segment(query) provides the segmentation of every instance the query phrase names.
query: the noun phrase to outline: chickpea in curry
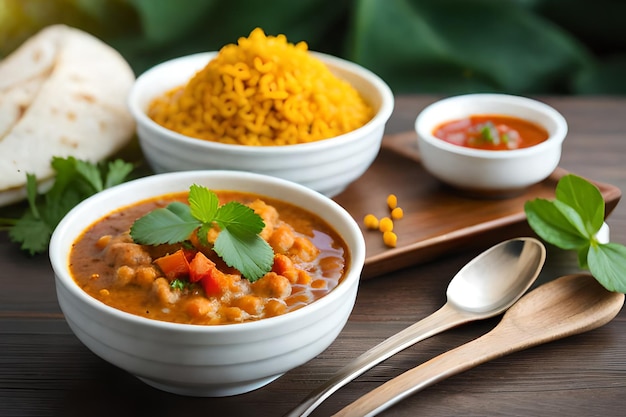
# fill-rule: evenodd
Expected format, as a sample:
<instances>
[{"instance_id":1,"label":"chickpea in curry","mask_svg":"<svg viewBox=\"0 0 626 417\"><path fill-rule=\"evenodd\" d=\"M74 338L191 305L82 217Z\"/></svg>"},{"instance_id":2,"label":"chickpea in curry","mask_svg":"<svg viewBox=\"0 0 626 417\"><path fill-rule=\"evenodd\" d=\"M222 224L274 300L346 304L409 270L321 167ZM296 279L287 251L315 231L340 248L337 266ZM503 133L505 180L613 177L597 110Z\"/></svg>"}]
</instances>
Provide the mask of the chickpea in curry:
<instances>
[{"instance_id":1,"label":"chickpea in curry","mask_svg":"<svg viewBox=\"0 0 626 417\"><path fill-rule=\"evenodd\" d=\"M337 286L346 272L349 253L344 241L334 229L315 214L289 203L254 194L230 191L217 191L220 202L237 201L251 207L266 223L260 235L274 250L273 266L269 272L254 282L245 279L236 269L229 267L213 252L184 243L150 246L134 243L129 231L134 221L155 208L163 207L174 201L185 202L187 193L172 194L148 200L116 211L99 220L85 231L74 244L70 254L70 269L74 279L83 290L93 297L110 306L129 313L157 320L186 324L213 325L241 323L280 315L296 310L321 298ZM191 266L200 256L201 262L212 267L212 281L191 282L188 276L170 269L171 260L182 255Z\"/></svg>"}]
</instances>

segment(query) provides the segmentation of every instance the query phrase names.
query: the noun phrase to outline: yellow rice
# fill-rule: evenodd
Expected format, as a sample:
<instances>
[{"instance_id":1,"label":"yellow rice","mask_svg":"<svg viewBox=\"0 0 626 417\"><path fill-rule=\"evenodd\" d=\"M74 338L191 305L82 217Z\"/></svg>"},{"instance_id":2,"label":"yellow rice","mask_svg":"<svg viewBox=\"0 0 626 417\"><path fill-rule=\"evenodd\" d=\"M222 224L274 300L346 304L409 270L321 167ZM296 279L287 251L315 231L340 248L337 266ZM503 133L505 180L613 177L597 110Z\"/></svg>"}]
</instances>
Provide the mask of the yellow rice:
<instances>
[{"instance_id":1,"label":"yellow rice","mask_svg":"<svg viewBox=\"0 0 626 417\"><path fill-rule=\"evenodd\" d=\"M246 38L239 38L238 43L224 46L213 59L184 86L177 87L151 102L148 115L162 126L188 136L223 143L249 145L286 145L316 141L346 133L361 127L373 117L373 110L350 84L334 76L324 63L309 53L306 42L288 43L284 35L268 36L258 27Z\"/></svg>"}]
</instances>

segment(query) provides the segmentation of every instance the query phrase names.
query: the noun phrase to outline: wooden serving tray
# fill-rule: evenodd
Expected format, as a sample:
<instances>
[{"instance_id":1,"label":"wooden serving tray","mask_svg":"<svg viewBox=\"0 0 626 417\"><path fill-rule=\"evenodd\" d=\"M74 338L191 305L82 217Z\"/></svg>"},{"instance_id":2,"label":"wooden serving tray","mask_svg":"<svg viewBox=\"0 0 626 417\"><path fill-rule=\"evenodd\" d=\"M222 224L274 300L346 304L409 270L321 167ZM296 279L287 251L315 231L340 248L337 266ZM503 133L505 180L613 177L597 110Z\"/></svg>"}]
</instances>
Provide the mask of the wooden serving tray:
<instances>
[{"instance_id":1,"label":"wooden serving tray","mask_svg":"<svg viewBox=\"0 0 626 417\"><path fill-rule=\"evenodd\" d=\"M377 158L365 174L334 199L354 216L361 227L365 238L367 251L363 274L363 278L369 278L428 261L449 252L472 248L485 248L507 239L522 236L535 235L527 224L523 206L526 201L535 198L554 199L554 190L559 179L568 172L560 167L547 179L518 195L500 199L473 197L465 195L444 185L427 173L421 165L414 132L385 136ZM393 248L385 246L380 232L366 229L363 225L363 217L370 212L380 218L389 214L386 198L391 192L398 197L398 205L404 209L404 218L395 221L394 230L398 237L397 247ZM615 208L621 196L619 188L611 185L592 181L600 190L606 202L606 217Z\"/></svg>"}]
</instances>

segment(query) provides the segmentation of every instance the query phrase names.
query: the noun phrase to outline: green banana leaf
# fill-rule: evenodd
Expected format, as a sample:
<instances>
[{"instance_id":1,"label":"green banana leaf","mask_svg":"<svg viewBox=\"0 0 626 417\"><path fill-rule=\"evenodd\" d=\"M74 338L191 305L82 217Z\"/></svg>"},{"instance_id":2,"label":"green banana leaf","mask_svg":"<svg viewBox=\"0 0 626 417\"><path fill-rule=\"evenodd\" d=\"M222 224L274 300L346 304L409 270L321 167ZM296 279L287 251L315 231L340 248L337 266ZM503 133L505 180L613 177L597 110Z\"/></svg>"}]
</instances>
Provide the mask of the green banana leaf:
<instances>
[{"instance_id":1,"label":"green banana leaf","mask_svg":"<svg viewBox=\"0 0 626 417\"><path fill-rule=\"evenodd\" d=\"M622 23L626 12L626 2L618 0L597 0L592 3L584 0L239 0L0 0L0 57L7 54L44 25L65 23L93 33L120 51L138 74L161 61L195 52L217 50L260 27L269 35L284 34L292 42L306 41L311 49L350 59L374 71L387 81L396 94L409 93L450 94L491 91L525 95L546 94L626 94L626 26Z\"/></svg>"}]
</instances>

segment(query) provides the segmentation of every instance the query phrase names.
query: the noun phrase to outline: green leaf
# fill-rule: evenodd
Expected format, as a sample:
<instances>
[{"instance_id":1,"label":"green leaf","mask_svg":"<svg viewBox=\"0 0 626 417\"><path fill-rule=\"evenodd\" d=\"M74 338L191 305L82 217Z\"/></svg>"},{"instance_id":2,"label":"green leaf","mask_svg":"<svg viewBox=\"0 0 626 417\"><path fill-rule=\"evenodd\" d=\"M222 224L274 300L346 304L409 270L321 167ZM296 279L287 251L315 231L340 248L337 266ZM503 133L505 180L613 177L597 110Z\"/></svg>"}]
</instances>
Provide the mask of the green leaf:
<instances>
[{"instance_id":1,"label":"green leaf","mask_svg":"<svg viewBox=\"0 0 626 417\"><path fill-rule=\"evenodd\" d=\"M190 188L188 199L192 216L204 223L208 223L212 222L218 210L219 204L219 200L216 194L204 187L193 184Z\"/></svg>"},{"instance_id":2,"label":"green leaf","mask_svg":"<svg viewBox=\"0 0 626 417\"><path fill-rule=\"evenodd\" d=\"M568 250L576 249L588 243L584 236L581 236L579 232L565 216L561 210L552 202L545 199L536 199L525 202L524 207L528 222L531 227L543 240L560 248Z\"/></svg>"},{"instance_id":3,"label":"green leaf","mask_svg":"<svg viewBox=\"0 0 626 417\"><path fill-rule=\"evenodd\" d=\"M124 182L133 170L134 168L133 164L126 162L121 159L117 159L113 161L110 161L107 165L107 169L105 182L104 187L109 188L120 184Z\"/></svg>"},{"instance_id":4,"label":"green leaf","mask_svg":"<svg viewBox=\"0 0 626 417\"><path fill-rule=\"evenodd\" d=\"M46 251L53 229L40 218L35 218L31 212L26 212L24 216L17 220L15 224L9 231L9 237L13 242L20 243L20 248L26 251L31 255Z\"/></svg>"},{"instance_id":5,"label":"green leaf","mask_svg":"<svg viewBox=\"0 0 626 417\"><path fill-rule=\"evenodd\" d=\"M233 234L243 239L249 235L255 235L261 232L265 225L261 217L254 212L251 208L235 201L231 201L221 206L215 216L215 220L222 229L226 228Z\"/></svg>"},{"instance_id":6,"label":"green leaf","mask_svg":"<svg viewBox=\"0 0 626 417\"><path fill-rule=\"evenodd\" d=\"M590 271L593 276L608 290L626 293L626 247L615 243L600 244L595 236L604 222L605 203L601 193L595 186L582 178L572 175L566 175L559 180L556 189L554 201L539 199L527 201L524 207L529 225L542 239L563 249L575 250L577 255L579 267Z\"/></svg>"},{"instance_id":7,"label":"green leaf","mask_svg":"<svg viewBox=\"0 0 626 417\"><path fill-rule=\"evenodd\" d=\"M136 12L141 21L141 27L148 39L167 43L179 38L189 30L190 26L197 22L199 16L204 14L213 7L216 0L186 0L183 6L179 2L146 0L128 0L128 2L136 8Z\"/></svg>"},{"instance_id":8,"label":"green leaf","mask_svg":"<svg viewBox=\"0 0 626 417\"><path fill-rule=\"evenodd\" d=\"M213 228L213 224L211 223L203 223L198 230L197 233L198 238L201 244L205 246L209 246L208 235L209 231Z\"/></svg>"},{"instance_id":9,"label":"green leaf","mask_svg":"<svg viewBox=\"0 0 626 417\"><path fill-rule=\"evenodd\" d=\"M38 186L36 177L32 174L28 173L26 175L27 179L26 186L27 195L27 199L32 215L35 219L40 219L41 216L37 207L36 200L38 193Z\"/></svg>"},{"instance_id":10,"label":"green leaf","mask_svg":"<svg viewBox=\"0 0 626 417\"><path fill-rule=\"evenodd\" d=\"M626 80L624 76L626 72L626 54L623 50L617 53L605 56L595 62L595 65L589 66L583 71L579 72L575 78L572 87L572 92L582 95L612 95L610 96L626 95ZM619 25L624 32L621 36L622 39L626 36L626 32L623 25ZM625 9L617 16L624 16ZM595 33L602 33L606 36L607 32L604 31ZM622 3L622 7L626 6L626 3ZM604 27L610 27L604 23ZM608 9L603 6L602 9ZM601 19L605 22L607 20Z\"/></svg>"},{"instance_id":11,"label":"green leaf","mask_svg":"<svg viewBox=\"0 0 626 417\"><path fill-rule=\"evenodd\" d=\"M267 273L272 267L274 255L273 251L269 244L258 235L253 235L244 240L235 234L231 233L229 229L225 229L220 232L214 246L215 252L230 266L240 271L245 278L252 282L256 281Z\"/></svg>"},{"instance_id":12,"label":"green leaf","mask_svg":"<svg viewBox=\"0 0 626 417\"><path fill-rule=\"evenodd\" d=\"M594 236L600 229L604 221L605 207L605 202L599 189L593 184L580 177L572 174L568 174L560 179L557 185L555 193L556 199L571 207L578 213L583 222L588 237Z\"/></svg>"},{"instance_id":13,"label":"green leaf","mask_svg":"<svg viewBox=\"0 0 626 417\"><path fill-rule=\"evenodd\" d=\"M73 207L86 198L107 187L123 181L133 168L133 165L119 160L108 163L107 182L103 181L103 174L99 165L86 161L79 160L73 157L52 157L51 166L55 172L54 182L51 188L43 195L38 194L38 186L36 177L30 173L26 173L26 183L28 210L18 219L13 222L6 220L1 223L10 225L9 231L11 239L15 242L21 244L23 249L32 254L44 252L47 248L51 234L61 220Z\"/></svg>"},{"instance_id":14,"label":"green leaf","mask_svg":"<svg viewBox=\"0 0 626 417\"><path fill-rule=\"evenodd\" d=\"M101 190L101 180L94 177L99 177L100 173L97 166L87 161L81 161L73 157L62 158L58 157L53 157L51 164L55 172L55 181L52 187L46 195L47 201L55 201L64 198L67 192L78 193L82 199L86 198Z\"/></svg>"},{"instance_id":15,"label":"green leaf","mask_svg":"<svg viewBox=\"0 0 626 417\"><path fill-rule=\"evenodd\" d=\"M590 245L588 242L587 244L578 248L577 249L577 254L578 264L581 269L585 270L589 270L588 259L588 254L590 249Z\"/></svg>"},{"instance_id":16,"label":"green leaf","mask_svg":"<svg viewBox=\"0 0 626 417\"><path fill-rule=\"evenodd\" d=\"M53 185L46 195L50 199L54 200L60 198L67 188L70 183L74 180L77 174L76 167L76 159L73 157L64 158L58 157L52 157L51 165L55 172L55 180Z\"/></svg>"},{"instance_id":17,"label":"green leaf","mask_svg":"<svg viewBox=\"0 0 626 417\"><path fill-rule=\"evenodd\" d=\"M97 192L102 191L104 187L100 171L97 165L84 161L80 160L76 160L76 170L82 177L87 184L93 189L94 193Z\"/></svg>"},{"instance_id":18,"label":"green leaf","mask_svg":"<svg viewBox=\"0 0 626 417\"><path fill-rule=\"evenodd\" d=\"M557 200L551 202L554 206L563 216L576 231L578 235L588 241L593 235L588 232L586 227L586 223L581 216L578 211L572 207L568 205L557 199Z\"/></svg>"},{"instance_id":19,"label":"green leaf","mask_svg":"<svg viewBox=\"0 0 626 417\"><path fill-rule=\"evenodd\" d=\"M131 236L135 242L142 244L149 245L169 244L178 243L187 240L193 231L202 224L190 214L189 206L179 202L173 202L165 208L159 208L154 210L135 221L132 226L130 232Z\"/></svg>"},{"instance_id":20,"label":"green leaf","mask_svg":"<svg viewBox=\"0 0 626 417\"><path fill-rule=\"evenodd\" d=\"M186 222L193 222L199 220L193 216L190 210L189 206L181 202L175 202L171 203L165 208L175 214L179 218Z\"/></svg>"},{"instance_id":21,"label":"green leaf","mask_svg":"<svg viewBox=\"0 0 626 417\"><path fill-rule=\"evenodd\" d=\"M342 49L344 41L339 33L344 33L348 27L345 22L353 2L346 0L299 0L295 2L291 0L273 0L269 2L254 0L185 0L183 8L180 2L145 0L127 0L123 2L133 8L133 16L140 24L126 28L130 35L112 37L111 41L130 62L137 73L141 73L158 63L175 56L180 56L188 53L218 50L228 43L236 43L239 38L247 35L256 27L260 27L271 35L285 34L290 42L306 41L312 50L338 54ZM113 25L104 15L103 23L119 31L121 24Z\"/></svg>"},{"instance_id":22,"label":"green leaf","mask_svg":"<svg viewBox=\"0 0 626 417\"><path fill-rule=\"evenodd\" d=\"M607 290L617 292L626 293L626 247L615 243L591 245L588 254L589 269L592 274Z\"/></svg>"},{"instance_id":23,"label":"green leaf","mask_svg":"<svg viewBox=\"0 0 626 417\"><path fill-rule=\"evenodd\" d=\"M70 210L83 200L91 195L91 194L86 195L79 190L69 187L57 198L52 198L47 195L45 195L43 203L38 206L43 220L54 229L56 226Z\"/></svg>"},{"instance_id":24,"label":"green leaf","mask_svg":"<svg viewBox=\"0 0 626 417\"><path fill-rule=\"evenodd\" d=\"M254 0L187 0L180 2L169 0L57 0L52 3L66 13L54 13L54 6L44 14L46 19L62 16L101 36L121 52L138 74L169 58L196 52L215 50L246 35L257 25L271 34L285 33L291 41L308 41L311 49L355 59L387 80L396 93L422 92L451 93L498 91L513 93L555 94L572 93L626 95L626 55L624 51L626 2L612 0L601 0L590 7L587 1L541 0L496 1L492 0L338 0L274 0L270 2ZM35 24L20 7L7 7L4 31L26 37L27 29ZM40 0L15 0L7 3L28 4L44 3ZM3 43L5 53L17 45L9 40Z\"/></svg>"},{"instance_id":25,"label":"green leaf","mask_svg":"<svg viewBox=\"0 0 626 417\"><path fill-rule=\"evenodd\" d=\"M347 57L365 66L389 82L393 91L429 93L454 93L496 91L519 93L566 88L573 77L592 62L592 57L583 45L557 25L553 25L521 2L484 0L410 1L367 0L358 2L352 21L355 27L351 41L352 48Z\"/></svg>"}]
</instances>

